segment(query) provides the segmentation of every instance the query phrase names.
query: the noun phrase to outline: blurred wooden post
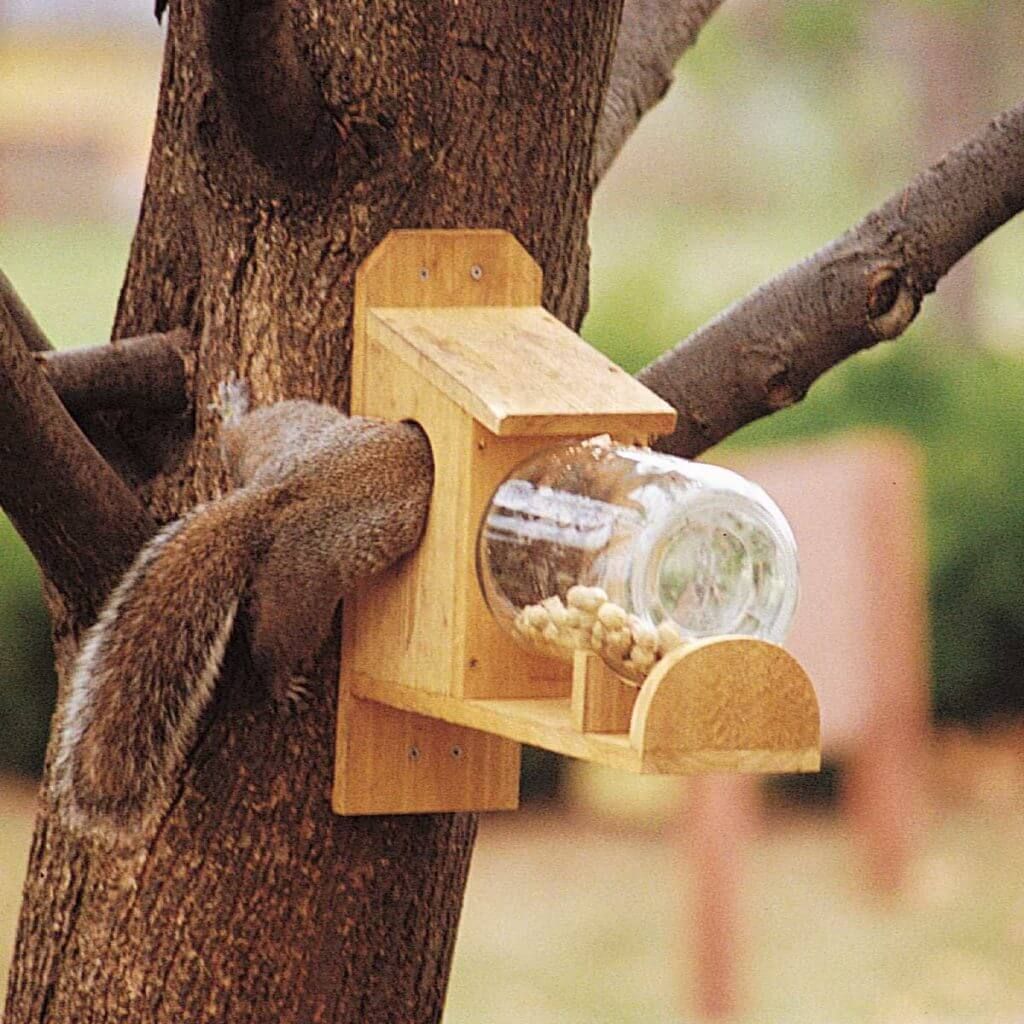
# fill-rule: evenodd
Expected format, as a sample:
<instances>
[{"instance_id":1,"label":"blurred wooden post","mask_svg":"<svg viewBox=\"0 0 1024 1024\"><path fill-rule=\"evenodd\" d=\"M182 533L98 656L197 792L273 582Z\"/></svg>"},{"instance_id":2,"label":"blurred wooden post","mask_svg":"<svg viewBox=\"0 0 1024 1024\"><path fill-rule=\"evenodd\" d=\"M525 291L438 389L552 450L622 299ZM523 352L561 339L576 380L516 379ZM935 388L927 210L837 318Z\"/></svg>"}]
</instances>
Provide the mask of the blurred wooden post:
<instances>
[{"instance_id":1,"label":"blurred wooden post","mask_svg":"<svg viewBox=\"0 0 1024 1024\"><path fill-rule=\"evenodd\" d=\"M898 435L880 431L731 457L727 464L762 485L786 513L798 541L801 565L801 598L788 646L814 678L820 702L823 746L827 755L843 759L849 771L842 801L863 857L863 873L872 891L889 896L901 886L921 816L921 777L928 716L927 623L922 481L919 456L911 444ZM707 777L693 781L686 814L687 836L696 884L695 990L698 1010L705 1019L720 1019L737 1010L738 899L743 887L742 857L757 807L754 778Z\"/></svg>"},{"instance_id":2,"label":"blurred wooden post","mask_svg":"<svg viewBox=\"0 0 1024 1024\"><path fill-rule=\"evenodd\" d=\"M694 906L691 926L696 937L694 948L694 987L701 1015L708 1020L724 1020L735 1015L740 1003L742 986L737 977L739 964L744 960L743 913L743 856L748 842L757 826L759 807L756 776L735 775L731 776L697 776L689 784L688 814L695 828L700 823L699 841L691 842L691 867L695 881Z\"/></svg>"}]
</instances>

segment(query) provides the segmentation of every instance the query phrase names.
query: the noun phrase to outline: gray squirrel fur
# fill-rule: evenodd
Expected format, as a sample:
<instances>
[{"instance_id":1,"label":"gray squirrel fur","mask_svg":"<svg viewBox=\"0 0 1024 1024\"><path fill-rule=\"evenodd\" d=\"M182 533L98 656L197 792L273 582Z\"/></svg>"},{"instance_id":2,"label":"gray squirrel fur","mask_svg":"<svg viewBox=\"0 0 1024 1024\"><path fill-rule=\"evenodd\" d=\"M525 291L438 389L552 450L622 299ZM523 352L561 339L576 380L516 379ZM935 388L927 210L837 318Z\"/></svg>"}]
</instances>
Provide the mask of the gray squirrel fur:
<instances>
[{"instance_id":1,"label":"gray squirrel fur","mask_svg":"<svg viewBox=\"0 0 1024 1024\"><path fill-rule=\"evenodd\" d=\"M254 663L277 699L289 699L306 685L299 668L316 654L328 634L339 599L358 582L381 571L415 546L422 532L432 484L432 462L426 437L416 425L346 416L333 407L302 400L281 402L249 412L247 388L233 380L220 388L221 446L235 489L222 498L200 505L166 526L143 547L84 638L72 672L53 765L53 792L59 815L72 830L129 843L168 802L196 738L198 724L211 699L240 602L247 597L252 614L251 644Z\"/></svg>"}]
</instances>

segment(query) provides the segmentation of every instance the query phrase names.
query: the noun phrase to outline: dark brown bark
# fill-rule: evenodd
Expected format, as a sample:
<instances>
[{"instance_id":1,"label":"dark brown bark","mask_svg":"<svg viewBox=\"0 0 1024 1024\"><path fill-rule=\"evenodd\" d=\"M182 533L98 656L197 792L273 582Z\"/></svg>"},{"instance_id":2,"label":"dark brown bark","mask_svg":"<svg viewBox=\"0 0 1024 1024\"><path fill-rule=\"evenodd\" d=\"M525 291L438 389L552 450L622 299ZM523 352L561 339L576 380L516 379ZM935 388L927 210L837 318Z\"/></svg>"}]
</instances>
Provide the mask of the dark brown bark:
<instances>
[{"instance_id":1,"label":"dark brown bark","mask_svg":"<svg viewBox=\"0 0 1024 1024\"><path fill-rule=\"evenodd\" d=\"M595 142L592 176L595 185L600 181L646 112L662 98L672 84L675 63L694 44L701 29L721 4L722 0L625 0L618 40Z\"/></svg>"},{"instance_id":2,"label":"dark brown bark","mask_svg":"<svg viewBox=\"0 0 1024 1024\"><path fill-rule=\"evenodd\" d=\"M53 391L22 338L18 325L6 306L0 302L0 467L0 504L34 555L53 592L74 616L92 616L98 597L115 583L153 527L141 503L78 428Z\"/></svg>"},{"instance_id":3,"label":"dark brown bark","mask_svg":"<svg viewBox=\"0 0 1024 1024\"><path fill-rule=\"evenodd\" d=\"M0 270L0 306L6 306L24 343L31 351L44 352L53 349L52 345L19 295L8 277Z\"/></svg>"},{"instance_id":4,"label":"dark brown bark","mask_svg":"<svg viewBox=\"0 0 1024 1024\"><path fill-rule=\"evenodd\" d=\"M134 409L150 413L177 414L185 411L189 403L185 354L191 347L191 338L186 330L179 329L165 334L153 334L119 340L114 343L59 352L38 352L36 358L50 384L72 416L104 409Z\"/></svg>"},{"instance_id":5,"label":"dark brown bark","mask_svg":"<svg viewBox=\"0 0 1024 1024\"><path fill-rule=\"evenodd\" d=\"M640 372L638 378L680 410L677 431L659 442L660 448L684 456L695 456L749 422L799 401L822 373L859 350L900 335L917 315L923 297L933 291L940 278L981 240L1024 208L1024 103L1000 115L975 136L961 144L839 238L751 293Z\"/></svg>"},{"instance_id":6,"label":"dark brown bark","mask_svg":"<svg viewBox=\"0 0 1024 1024\"><path fill-rule=\"evenodd\" d=\"M347 396L352 287L356 267L391 227L500 226L514 232L545 269L545 301L563 320L578 326L585 306L591 147L618 23L618 3L463 5L417 0L369 0L357 9L339 0L253 5L211 1L172 4L161 95L146 192L114 331L120 338L187 326L198 338L194 444L180 464L149 482L143 494L155 519L166 519L222 487L209 398L230 372L247 378L259 403L303 395L344 405ZM323 691L306 713L284 718L253 690L241 658L230 656L217 701L169 814L136 859L120 860L69 838L44 807L36 830L7 1005L7 1024L48 1021L414 1022L439 1020L475 823L470 815L341 819L328 809L335 708L335 642L323 657ZM144 443L144 425L126 425L132 444Z\"/></svg>"}]
</instances>

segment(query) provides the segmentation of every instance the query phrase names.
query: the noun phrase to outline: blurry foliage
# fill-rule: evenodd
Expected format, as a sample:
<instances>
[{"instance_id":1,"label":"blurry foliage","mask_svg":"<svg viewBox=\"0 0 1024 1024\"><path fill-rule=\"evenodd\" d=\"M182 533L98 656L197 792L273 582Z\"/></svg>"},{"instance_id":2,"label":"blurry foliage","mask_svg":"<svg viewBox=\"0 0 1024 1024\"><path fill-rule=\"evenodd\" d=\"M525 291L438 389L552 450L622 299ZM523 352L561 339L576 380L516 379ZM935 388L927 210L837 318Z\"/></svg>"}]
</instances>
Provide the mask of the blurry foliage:
<instances>
[{"instance_id":1,"label":"blurry foliage","mask_svg":"<svg viewBox=\"0 0 1024 1024\"><path fill-rule=\"evenodd\" d=\"M863 354L829 373L799 406L749 426L728 443L740 447L820 436L859 426L880 425L898 428L920 443L926 458L935 711L939 717L974 720L995 713L1024 711L1024 601L1020 578L1024 558L1024 442L1024 364L1016 357L984 350L956 348L916 331L906 340Z\"/></svg>"},{"instance_id":2,"label":"blurry foliage","mask_svg":"<svg viewBox=\"0 0 1024 1024\"><path fill-rule=\"evenodd\" d=\"M31 556L20 542L6 518L0 516L0 769L35 774L41 770L44 750L56 690L48 618L42 605L38 576Z\"/></svg>"},{"instance_id":3,"label":"blurry foliage","mask_svg":"<svg viewBox=\"0 0 1024 1024\"><path fill-rule=\"evenodd\" d=\"M838 52L851 49L859 43L863 27L864 9L860 4L836 3L832 0L802 0L802 2L784 4L779 8L780 26L779 40L786 52L796 56L834 62Z\"/></svg>"}]
</instances>

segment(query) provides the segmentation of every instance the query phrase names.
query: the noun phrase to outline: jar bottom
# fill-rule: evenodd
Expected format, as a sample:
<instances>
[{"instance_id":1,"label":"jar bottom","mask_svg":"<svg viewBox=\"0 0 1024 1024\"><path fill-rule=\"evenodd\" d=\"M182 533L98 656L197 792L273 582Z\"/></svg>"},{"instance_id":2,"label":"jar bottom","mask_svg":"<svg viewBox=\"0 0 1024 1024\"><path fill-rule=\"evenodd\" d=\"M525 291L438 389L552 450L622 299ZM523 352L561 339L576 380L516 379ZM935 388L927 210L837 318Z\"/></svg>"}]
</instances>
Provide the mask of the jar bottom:
<instances>
[{"instance_id":1,"label":"jar bottom","mask_svg":"<svg viewBox=\"0 0 1024 1024\"><path fill-rule=\"evenodd\" d=\"M695 493L670 513L647 528L640 542L644 553L633 562L644 568L631 577L627 588L633 608L642 609L656 623L675 622L684 637L693 639L724 634L751 635L778 642L783 639L794 610L798 591L798 573L793 540L781 532L777 520L758 502L738 493L704 490Z\"/></svg>"}]
</instances>

